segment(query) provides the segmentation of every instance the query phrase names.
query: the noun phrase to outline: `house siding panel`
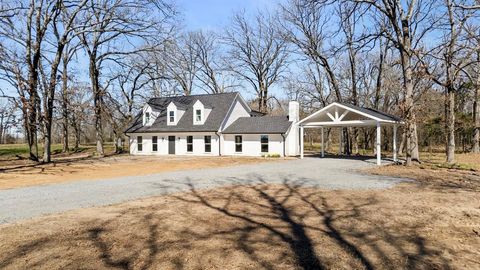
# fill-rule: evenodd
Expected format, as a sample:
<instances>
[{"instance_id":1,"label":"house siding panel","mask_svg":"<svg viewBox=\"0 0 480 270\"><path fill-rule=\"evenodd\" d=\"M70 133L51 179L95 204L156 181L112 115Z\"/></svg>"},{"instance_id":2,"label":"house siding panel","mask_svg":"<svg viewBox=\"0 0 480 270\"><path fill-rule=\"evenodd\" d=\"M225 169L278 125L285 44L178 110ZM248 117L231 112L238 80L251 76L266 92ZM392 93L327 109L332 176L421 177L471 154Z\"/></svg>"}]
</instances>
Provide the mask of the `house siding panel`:
<instances>
[{"instance_id":1,"label":"house siding panel","mask_svg":"<svg viewBox=\"0 0 480 270\"><path fill-rule=\"evenodd\" d=\"M283 156L283 139L282 135L278 134L224 134L224 143L222 151L224 155L229 155L236 156L234 155L243 156L260 156L267 153L261 153L261 148L260 135L269 135L269 149L268 154L278 154ZM242 152L240 153L235 152L235 135L241 135L243 140L242 145Z\"/></svg>"},{"instance_id":2,"label":"house siding panel","mask_svg":"<svg viewBox=\"0 0 480 270\"><path fill-rule=\"evenodd\" d=\"M219 143L217 135L214 133L201 133L142 133L128 134L130 137L130 154L135 155L168 155L168 136L175 136L175 155L213 156L219 156ZM205 153L204 136L211 136L211 153ZM193 152L187 152L187 136L193 136ZM158 151L153 153L152 149L152 136L158 136ZM142 136L143 151L137 151L137 136Z\"/></svg>"}]
</instances>

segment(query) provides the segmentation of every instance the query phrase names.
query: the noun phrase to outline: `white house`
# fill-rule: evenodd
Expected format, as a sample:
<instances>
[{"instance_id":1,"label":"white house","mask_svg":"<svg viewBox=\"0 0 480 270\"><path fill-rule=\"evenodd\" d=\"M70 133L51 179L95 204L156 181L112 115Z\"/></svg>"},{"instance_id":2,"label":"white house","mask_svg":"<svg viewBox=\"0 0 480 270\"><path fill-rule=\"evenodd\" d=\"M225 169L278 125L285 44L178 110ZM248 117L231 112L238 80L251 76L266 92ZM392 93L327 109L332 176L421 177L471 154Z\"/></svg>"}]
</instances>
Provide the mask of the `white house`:
<instances>
[{"instance_id":1,"label":"white house","mask_svg":"<svg viewBox=\"0 0 480 270\"><path fill-rule=\"evenodd\" d=\"M130 153L134 155L199 155L214 156L227 155L258 156L269 154L277 154L281 156L295 156L300 154L300 144L298 123L299 119L299 104L294 101L290 102L288 116L264 116L252 110L238 92L228 93L154 98L150 99L125 132L130 139Z\"/></svg>"}]
</instances>

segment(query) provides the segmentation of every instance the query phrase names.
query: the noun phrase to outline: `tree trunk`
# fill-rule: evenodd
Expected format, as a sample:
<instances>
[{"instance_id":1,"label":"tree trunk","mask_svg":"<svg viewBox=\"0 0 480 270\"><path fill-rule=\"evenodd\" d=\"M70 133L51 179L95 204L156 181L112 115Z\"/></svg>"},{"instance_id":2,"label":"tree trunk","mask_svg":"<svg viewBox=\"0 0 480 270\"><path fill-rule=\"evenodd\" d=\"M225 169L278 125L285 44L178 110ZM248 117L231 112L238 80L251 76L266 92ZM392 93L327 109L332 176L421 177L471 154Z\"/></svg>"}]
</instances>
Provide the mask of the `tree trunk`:
<instances>
[{"instance_id":1,"label":"tree trunk","mask_svg":"<svg viewBox=\"0 0 480 270\"><path fill-rule=\"evenodd\" d=\"M358 155L359 153L358 136L358 130L355 126L353 129L352 144L352 150L353 154Z\"/></svg>"},{"instance_id":2,"label":"tree trunk","mask_svg":"<svg viewBox=\"0 0 480 270\"><path fill-rule=\"evenodd\" d=\"M96 150L99 157L104 155L103 135L102 114L102 108L103 104L102 99L102 92L99 86L99 72L96 65L95 59L96 59L94 55L90 55L89 73L92 85L94 105L94 111L96 138Z\"/></svg>"},{"instance_id":3,"label":"tree trunk","mask_svg":"<svg viewBox=\"0 0 480 270\"><path fill-rule=\"evenodd\" d=\"M480 153L480 108L479 104L480 84L480 64L478 66L476 85L475 83L474 105L473 108L474 128L473 143L473 147L472 149L473 153ZM478 62L480 63L480 56L480 52L478 52L477 57Z\"/></svg>"},{"instance_id":4,"label":"tree trunk","mask_svg":"<svg viewBox=\"0 0 480 270\"><path fill-rule=\"evenodd\" d=\"M416 132L416 121L414 109L413 85L411 59L407 52L403 52L401 55L402 65L404 76L405 99L404 102L406 129L406 165L411 166L413 161L419 161L418 142Z\"/></svg>"},{"instance_id":5,"label":"tree trunk","mask_svg":"<svg viewBox=\"0 0 480 270\"><path fill-rule=\"evenodd\" d=\"M74 130L75 139L75 143L74 148L76 152L79 149L81 137L81 124L76 122L78 121L74 115L72 118L72 126Z\"/></svg>"},{"instance_id":6,"label":"tree trunk","mask_svg":"<svg viewBox=\"0 0 480 270\"><path fill-rule=\"evenodd\" d=\"M120 153L120 148L118 146L118 142L117 140L119 139L118 134L114 131L113 135L114 149L114 153L118 153L116 154Z\"/></svg>"},{"instance_id":7,"label":"tree trunk","mask_svg":"<svg viewBox=\"0 0 480 270\"><path fill-rule=\"evenodd\" d=\"M26 132L28 133L27 140L28 140L29 152L29 158L34 161L39 161L38 154L37 128L37 97L38 97L35 93L34 96L30 98L30 101L28 105L29 109L28 108L27 121L27 128Z\"/></svg>"},{"instance_id":8,"label":"tree trunk","mask_svg":"<svg viewBox=\"0 0 480 270\"><path fill-rule=\"evenodd\" d=\"M451 85L447 88L446 99L446 131L447 135L446 154L447 163L454 164L455 146L455 91Z\"/></svg>"},{"instance_id":9,"label":"tree trunk","mask_svg":"<svg viewBox=\"0 0 480 270\"><path fill-rule=\"evenodd\" d=\"M342 135L344 153L349 156L351 155L350 146L350 138L349 133L347 128L342 128L343 137Z\"/></svg>"},{"instance_id":10,"label":"tree trunk","mask_svg":"<svg viewBox=\"0 0 480 270\"><path fill-rule=\"evenodd\" d=\"M331 141L331 128L327 128L327 138L326 140L325 151L328 152L330 151Z\"/></svg>"},{"instance_id":11,"label":"tree trunk","mask_svg":"<svg viewBox=\"0 0 480 270\"><path fill-rule=\"evenodd\" d=\"M68 73L68 50L67 52L63 54L62 61L63 65L62 80L62 134L63 139L62 140L62 152L67 153L65 152L69 152L68 129Z\"/></svg>"}]
</instances>

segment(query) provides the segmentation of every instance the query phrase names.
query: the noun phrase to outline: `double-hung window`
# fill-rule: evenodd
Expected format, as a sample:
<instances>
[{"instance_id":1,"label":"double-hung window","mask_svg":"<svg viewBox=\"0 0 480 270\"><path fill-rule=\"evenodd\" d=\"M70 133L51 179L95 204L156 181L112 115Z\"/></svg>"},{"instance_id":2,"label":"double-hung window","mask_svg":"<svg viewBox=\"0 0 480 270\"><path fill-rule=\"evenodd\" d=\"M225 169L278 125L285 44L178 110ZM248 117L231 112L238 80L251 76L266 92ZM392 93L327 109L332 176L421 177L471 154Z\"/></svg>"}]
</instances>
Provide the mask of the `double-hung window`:
<instances>
[{"instance_id":1,"label":"double-hung window","mask_svg":"<svg viewBox=\"0 0 480 270\"><path fill-rule=\"evenodd\" d=\"M268 153L269 151L269 140L268 135L261 135L261 152L264 153Z\"/></svg>"},{"instance_id":2,"label":"double-hung window","mask_svg":"<svg viewBox=\"0 0 480 270\"><path fill-rule=\"evenodd\" d=\"M193 136L187 136L187 152L193 152Z\"/></svg>"},{"instance_id":3,"label":"double-hung window","mask_svg":"<svg viewBox=\"0 0 480 270\"><path fill-rule=\"evenodd\" d=\"M143 151L143 140L142 136L137 136L137 149L139 152Z\"/></svg>"},{"instance_id":4,"label":"double-hung window","mask_svg":"<svg viewBox=\"0 0 480 270\"><path fill-rule=\"evenodd\" d=\"M205 151L206 153L210 153L211 151L211 136L206 136L204 137Z\"/></svg>"},{"instance_id":5,"label":"double-hung window","mask_svg":"<svg viewBox=\"0 0 480 270\"><path fill-rule=\"evenodd\" d=\"M201 110L199 109L198 108L195 112L195 120L198 124L199 123L202 121Z\"/></svg>"},{"instance_id":6,"label":"double-hung window","mask_svg":"<svg viewBox=\"0 0 480 270\"><path fill-rule=\"evenodd\" d=\"M148 124L150 121L150 114L151 113L147 112L145 114L145 124Z\"/></svg>"},{"instance_id":7,"label":"double-hung window","mask_svg":"<svg viewBox=\"0 0 480 270\"><path fill-rule=\"evenodd\" d=\"M169 111L169 121L170 123L174 123L175 121L175 113L172 109L172 111Z\"/></svg>"},{"instance_id":8,"label":"double-hung window","mask_svg":"<svg viewBox=\"0 0 480 270\"><path fill-rule=\"evenodd\" d=\"M236 135L235 138L235 152L239 153L242 152L242 136L240 135Z\"/></svg>"},{"instance_id":9,"label":"double-hung window","mask_svg":"<svg viewBox=\"0 0 480 270\"><path fill-rule=\"evenodd\" d=\"M158 136L152 136L152 152L157 152L158 150Z\"/></svg>"}]
</instances>

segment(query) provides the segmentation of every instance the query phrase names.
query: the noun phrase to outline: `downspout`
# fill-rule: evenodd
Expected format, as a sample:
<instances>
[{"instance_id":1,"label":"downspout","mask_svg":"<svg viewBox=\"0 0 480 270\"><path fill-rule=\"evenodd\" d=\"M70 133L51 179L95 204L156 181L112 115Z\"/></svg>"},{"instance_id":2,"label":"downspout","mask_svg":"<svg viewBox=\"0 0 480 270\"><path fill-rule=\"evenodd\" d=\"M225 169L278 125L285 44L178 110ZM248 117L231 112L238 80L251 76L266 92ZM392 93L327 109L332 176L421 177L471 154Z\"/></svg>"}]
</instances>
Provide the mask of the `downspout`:
<instances>
[{"instance_id":1,"label":"downspout","mask_svg":"<svg viewBox=\"0 0 480 270\"><path fill-rule=\"evenodd\" d=\"M219 146L218 144L219 153L219 156L222 156L221 151L221 141L220 136L218 132L215 132L216 136L217 135L219 143L218 142Z\"/></svg>"},{"instance_id":2,"label":"downspout","mask_svg":"<svg viewBox=\"0 0 480 270\"><path fill-rule=\"evenodd\" d=\"M281 133L281 135L283 139L283 157L286 157L286 144L285 146L286 139L285 134Z\"/></svg>"}]
</instances>

